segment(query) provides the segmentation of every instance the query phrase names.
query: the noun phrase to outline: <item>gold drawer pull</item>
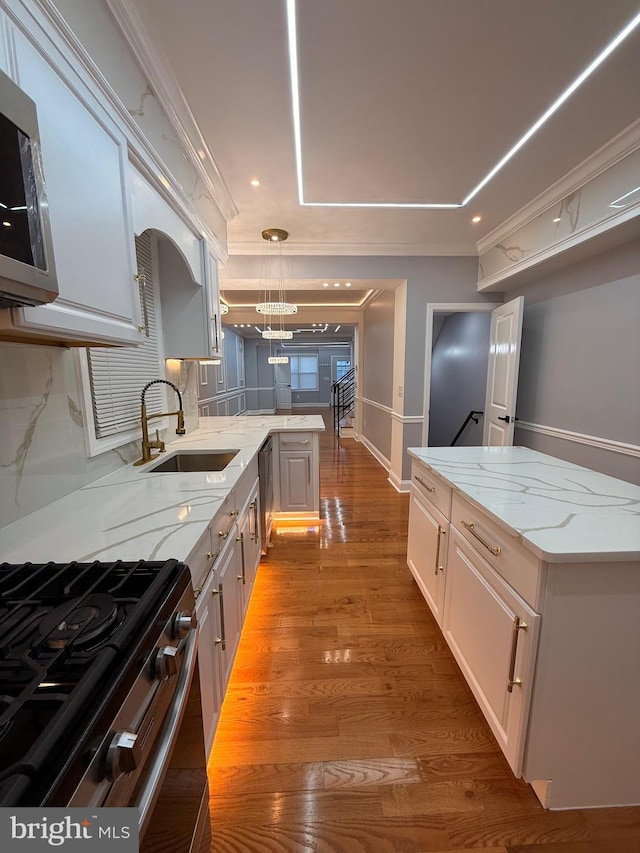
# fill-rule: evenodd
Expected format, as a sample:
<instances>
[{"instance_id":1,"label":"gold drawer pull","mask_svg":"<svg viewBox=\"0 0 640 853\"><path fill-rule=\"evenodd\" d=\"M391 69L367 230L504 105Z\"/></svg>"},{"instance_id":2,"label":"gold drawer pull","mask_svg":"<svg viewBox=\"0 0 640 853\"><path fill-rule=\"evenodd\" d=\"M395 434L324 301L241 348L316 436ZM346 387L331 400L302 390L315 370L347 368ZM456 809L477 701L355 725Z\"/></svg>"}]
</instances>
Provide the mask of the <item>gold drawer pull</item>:
<instances>
[{"instance_id":1,"label":"gold drawer pull","mask_svg":"<svg viewBox=\"0 0 640 853\"><path fill-rule=\"evenodd\" d=\"M435 564L435 575L437 576L439 571L444 571L444 566L440 564L441 538L441 536L446 535L446 530L439 525L438 524L437 542L437 546Z\"/></svg>"},{"instance_id":2,"label":"gold drawer pull","mask_svg":"<svg viewBox=\"0 0 640 853\"><path fill-rule=\"evenodd\" d=\"M518 642L518 632L521 630L527 630L527 624L517 616L513 619L513 633L511 653L509 672L507 684L507 692L512 693L514 686L521 686L522 682L520 678L514 677Z\"/></svg>"},{"instance_id":3,"label":"gold drawer pull","mask_svg":"<svg viewBox=\"0 0 640 853\"><path fill-rule=\"evenodd\" d=\"M418 475L414 475L414 479L420 483L427 491L433 493L436 491L435 487L427 486L422 477Z\"/></svg>"},{"instance_id":4,"label":"gold drawer pull","mask_svg":"<svg viewBox=\"0 0 640 853\"><path fill-rule=\"evenodd\" d=\"M468 523L463 520L461 522L464 527L491 553L496 556L500 555L502 551L501 546L492 546L489 544L476 532L474 522Z\"/></svg>"}]
</instances>

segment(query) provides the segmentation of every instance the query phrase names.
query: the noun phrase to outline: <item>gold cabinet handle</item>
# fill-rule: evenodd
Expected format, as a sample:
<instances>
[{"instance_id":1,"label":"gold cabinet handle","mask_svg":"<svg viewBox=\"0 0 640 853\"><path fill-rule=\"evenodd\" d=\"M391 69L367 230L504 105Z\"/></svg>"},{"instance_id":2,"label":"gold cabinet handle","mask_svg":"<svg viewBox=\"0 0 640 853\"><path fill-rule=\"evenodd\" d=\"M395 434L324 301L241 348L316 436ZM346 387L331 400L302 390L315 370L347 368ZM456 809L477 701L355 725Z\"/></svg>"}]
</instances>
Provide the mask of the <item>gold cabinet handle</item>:
<instances>
[{"instance_id":1,"label":"gold cabinet handle","mask_svg":"<svg viewBox=\"0 0 640 853\"><path fill-rule=\"evenodd\" d=\"M223 539L224 539L228 538L229 532L230 531L219 531L218 534L219 537Z\"/></svg>"},{"instance_id":2,"label":"gold cabinet handle","mask_svg":"<svg viewBox=\"0 0 640 853\"><path fill-rule=\"evenodd\" d=\"M440 564L441 536L446 535L446 530L439 525L438 524L437 542L437 546L435 562L435 575L437 576L439 571L444 571L444 566Z\"/></svg>"},{"instance_id":3,"label":"gold cabinet handle","mask_svg":"<svg viewBox=\"0 0 640 853\"><path fill-rule=\"evenodd\" d=\"M461 520L462 525L491 553L496 556L500 555L502 552L501 546L492 546L486 541L476 532L474 522L468 523L463 520Z\"/></svg>"},{"instance_id":4,"label":"gold cabinet handle","mask_svg":"<svg viewBox=\"0 0 640 853\"><path fill-rule=\"evenodd\" d=\"M428 492L433 493L436 491L435 487L428 486L424 481L422 477L418 475L414 475L414 479L424 487Z\"/></svg>"},{"instance_id":5,"label":"gold cabinet handle","mask_svg":"<svg viewBox=\"0 0 640 853\"><path fill-rule=\"evenodd\" d=\"M220 616L221 636L219 641L224 651L226 648L225 625L224 616L223 583L219 583L218 590L213 593L219 595L220 612ZM216 644L218 644L218 639L216 639Z\"/></svg>"},{"instance_id":6,"label":"gold cabinet handle","mask_svg":"<svg viewBox=\"0 0 640 853\"><path fill-rule=\"evenodd\" d=\"M507 692L512 694L514 686L521 686L522 682L520 678L514 677L517 652L518 642L518 632L521 630L527 630L527 624L517 616L513 619L513 632L511 653L509 671L507 683Z\"/></svg>"}]
</instances>

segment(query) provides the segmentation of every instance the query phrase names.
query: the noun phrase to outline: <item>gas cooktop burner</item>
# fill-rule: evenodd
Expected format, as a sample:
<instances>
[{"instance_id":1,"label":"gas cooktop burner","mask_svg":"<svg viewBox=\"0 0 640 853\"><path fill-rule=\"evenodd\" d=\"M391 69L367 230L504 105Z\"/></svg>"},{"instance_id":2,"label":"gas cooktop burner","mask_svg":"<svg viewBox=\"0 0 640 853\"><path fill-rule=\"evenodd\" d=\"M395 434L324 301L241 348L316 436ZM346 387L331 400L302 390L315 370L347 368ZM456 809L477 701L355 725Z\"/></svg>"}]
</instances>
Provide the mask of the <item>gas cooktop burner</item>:
<instances>
[{"instance_id":1,"label":"gas cooktop burner","mask_svg":"<svg viewBox=\"0 0 640 853\"><path fill-rule=\"evenodd\" d=\"M149 677L149 665L157 649L169 642L173 617L194 602L188 568L177 560L155 561L133 561L6 564L0 561L0 806L67 805L80 784L96 785L93 773L105 756L95 754L96 746L108 737L135 683L143 686L142 694L134 694L131 721L144 710L135 704L148 695L170 703L177 680L165 679L160 690ZM158 713L166 711L160 703Z\"/></svg>"},{"instance_id":2,"label":"gas cooktop burner","mask_svg":"<svg viewBox=\"0 0 640 853\"><path fill-rule=\"evenodd\" d=\"M51 649L62 649L72 643L78 647L92 645L94 641L108 635L111 627L117 619L118 611L117 605L111 595L98 593L63 603L43 617L34 640L33 646L43 645Z\"/></svg>"}]
</instances>

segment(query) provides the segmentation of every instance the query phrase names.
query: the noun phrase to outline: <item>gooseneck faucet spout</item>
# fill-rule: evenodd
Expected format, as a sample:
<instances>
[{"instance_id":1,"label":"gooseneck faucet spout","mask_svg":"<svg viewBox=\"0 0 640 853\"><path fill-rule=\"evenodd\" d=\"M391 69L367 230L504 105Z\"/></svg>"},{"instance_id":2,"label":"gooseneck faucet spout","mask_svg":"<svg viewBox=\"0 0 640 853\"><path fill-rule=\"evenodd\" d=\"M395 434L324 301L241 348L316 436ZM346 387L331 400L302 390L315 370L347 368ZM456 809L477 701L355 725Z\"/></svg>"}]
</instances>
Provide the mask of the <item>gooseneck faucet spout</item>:
<instances>
[{"instance_id":1,"label":"gooseneck faucet spout","mask_svg":"<svg viewBox=\"0 0 640 853\"><path fill-rule=\"evenodd\" d=\"M157 449L159 453L165 451L165 443L159 439L159 433L156 429L156 439L149 440L148 422L153 419L166 416L177 415L177 423L176 434L185 435L183 403L181 394L178 388L168 380L156 379L146 384L141 393L141 415L142 437L142 457L133 464L136 465L145 464L153 459L152 450ZM158 384L166 384L174 390L178 399L178 410L173 412L164 412L147 415L145 400L147 390L152 386Z\"/></svg>"}]
</instances>

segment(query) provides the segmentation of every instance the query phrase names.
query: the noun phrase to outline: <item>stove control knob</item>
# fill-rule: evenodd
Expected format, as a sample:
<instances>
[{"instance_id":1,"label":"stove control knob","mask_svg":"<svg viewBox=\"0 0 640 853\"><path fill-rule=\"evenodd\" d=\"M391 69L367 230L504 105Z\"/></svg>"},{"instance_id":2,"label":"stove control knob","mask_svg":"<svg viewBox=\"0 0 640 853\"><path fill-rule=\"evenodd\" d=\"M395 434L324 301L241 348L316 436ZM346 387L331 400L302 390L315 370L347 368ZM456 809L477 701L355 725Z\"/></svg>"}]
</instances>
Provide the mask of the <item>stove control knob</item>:
<instances>
[{"instance_id":1,"label":"stove control knob","mask_svg":"<svg viewBox=\"0 0 640 853\"><path fill-rule=\"evenodd\" d=\"M159 648L155 658L154 671L155 677L159 679L167 679L177 674L179 668L178 663L181 653L178 647L171 646L167 646Z\"/></svg>"},{"instance_id":2,"label":"stove control knob","mask_svg":"<svg viewBox=\"0 0 640 853\"><path fill-rule=\"evenodd\" d=\"M172 620L171 635L173 639L184 639L189 633L189 632L197 627L197 620L195 612L183 611L177 613Z\"/></svg>"},{"instance_id":3,"label":"stove control knob","mask_svg":"<svg viewBox=\"0 0 640 853\"><path fill-rule=\"evenodd\" d=\"M133 772L138 766L141 755L141 747L138 743L138 735L129 731L123 731L115 734L107 751L106 764L106 777L112 781L116 781L122 776Z\"/></svg>"}]
</instances>

